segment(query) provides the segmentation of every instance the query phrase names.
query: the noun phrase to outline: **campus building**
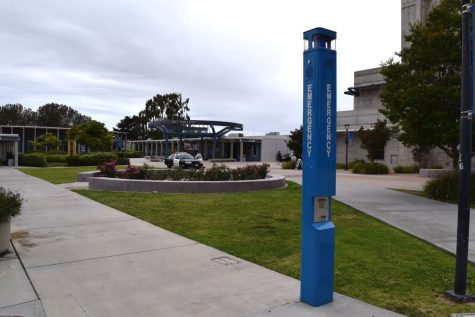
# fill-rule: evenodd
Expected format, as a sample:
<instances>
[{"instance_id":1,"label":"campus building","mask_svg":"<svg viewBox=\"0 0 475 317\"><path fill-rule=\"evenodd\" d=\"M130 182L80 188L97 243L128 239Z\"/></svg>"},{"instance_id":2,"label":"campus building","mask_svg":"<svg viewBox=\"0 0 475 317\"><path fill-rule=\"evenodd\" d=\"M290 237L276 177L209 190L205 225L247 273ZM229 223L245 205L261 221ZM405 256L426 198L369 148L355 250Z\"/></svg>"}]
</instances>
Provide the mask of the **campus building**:
<instances>
[{"instance_id":1,"label":"campus building","mask_svg":"<svg viewBox=\"0 0 475 317\"><path fill-rule=\"evenodd\" d=\"M56 127L28 126L6 125L0 125L0 134L15 134L19 136L18 145L18 152L23 153L37 149L31 144L31 140L32 141L36 142L39 136L44 135L47 133L51 133L63 142L60 145L56 150L67 151L67 146L66 133L70 128Z\"/></svg>"},{"instance_id":2,"label":"campus building","mask_svg":"<svg viewBox=\"0 0 475 317\"><path fill-rule=\"evenodd\" d=\"M359 160L366 160L366 152L360 148L361 142L357 136L356 132L362 127L370 130L375 122L386 119L379 111L382 107L380 96L385 84L385 80L381 74L381 67L375 68L357 71L354 74L354 85L349 89L349 93L354 95L353 110L347 111L339 111L337 114L337 162L344 163L346 156L346 146L345 141L347 132L349 137L348 152L348 161ZM405 41L405 37L410 31L410 25L418 21L425 22L430 10L439 3L439 0L401 0L401 47L404 48L410 44ZM394 138L391 138L388 142L385 148L379 151L380 155L377 161L385 164L390 167L398 165L412 165L416 163L413 159L412 154L410 149L406 147ZM445 153L440 150L435 149L424 159L424 163L430 165L451 166L451 160Z\"/></svg>"},{"instance_id":3,"label":"campus building","mask_svg":"<svg viewBox=\"0 0 475 317\"><path fill-rule=\"evenodd\" d=\"M247 162L260 161L268 162L275 161L277 152L280 151L282 154L290 152L286 144L289 135L281 135L277 133L270 133L263 136L244 136L241 134L233 134L231 133L220 138L217 144L213 144L213 138L185 138L181 140L177 138L166 140L139 140L129 141L127 146L129 149L143 152L147 156L154 156L163 157L176 152L184 151L194 155L199 152L203 155L204 159L216 159ZM169 152L165 151L168 142Z\"/></svg>"}]
</instances>

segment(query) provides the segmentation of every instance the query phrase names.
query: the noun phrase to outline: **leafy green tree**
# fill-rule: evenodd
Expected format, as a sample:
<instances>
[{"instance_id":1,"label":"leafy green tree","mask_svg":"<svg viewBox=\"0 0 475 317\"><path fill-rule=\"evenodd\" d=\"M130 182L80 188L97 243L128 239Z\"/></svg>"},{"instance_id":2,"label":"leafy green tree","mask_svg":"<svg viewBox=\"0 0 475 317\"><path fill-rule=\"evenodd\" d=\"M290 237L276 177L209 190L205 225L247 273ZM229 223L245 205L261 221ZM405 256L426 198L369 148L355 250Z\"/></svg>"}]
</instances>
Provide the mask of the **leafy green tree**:
<instances>
[{"instance_id":1,"label":"leafy green tree","mask_svg":"<svg viewBox=\"0 0 475 317\"><path fill-rule=\"evenodd\" d=\"M0 125L35 125L36 121L36 113L29 108L24 107L20 104L7 104L0 107Z\"/></svg>"},{"instance_id":2,"label":"leafy green tree","mask_svg":"<svg viewBox=\"0 0 475 317\"><path fill-rule=\"evenodd\" d=\"M85 115L83 115L76 110L68 106L60 104L52 103L48 103L38 108L36 118L36 125L40 126L59 127L71 127L87 122L91 120L91 118Z\"/></svg>"},{"instance_id":3,"label":"leafy green tree","mask_svg":"<svg viewBox=\"0 0 475 317\"><path fill-rule=\"evenodd\" d=\"M56 148L61 144L61 140L58 139L54 134L50 133L48 133L38 136L36 141L29 141L30 143L31 144L35 147L45 148L46 152L50 148Z\"/></svg>"},{"instance_id":4,"label":"leafy green tree","mask_svg":"<svg viewBox=\"0 0 475 317\"><path fill-rule=\"evenodd\" d=\"M77 142L86 146L86 152L93 151L107 151L111 150L112 144L112 135L107 129L104 124L94 120L75 126L68 130L67 137L71 139L76 139Z\"/></svg>"},{"instance_id":5,"label":"leafy green tree","mask_svg":"<svg viewBox=\"0 0 475 317\"><path fill-rule=\"evenodd\" d=\"M116 131L127 133L129 139L163 138L162 133L159 131L150 130L148 127L148 123L153 120L161 119L178 120L191 120L188 114L189 108L189 98L183 99L182 95L178 93L171 93L163 95L158 94L146 102L144 110L140 111L139 114L131 117L127 116L118 123L114 129Z\"/></svg>"},{"instance_id":6,"label":"leafy green tree","mask_svg":"<svg viewBox=\"0 0 475 317\"><path fill-rule=\"evenodd\" d=\"M298 158L302 158L302 152L303 132L303 127L301 124L300 128L293 130L295 131L290 131L289 138L289 140L285 142L290 150L291 149L296 157Z\"/></svg>"},{"instance_id":7,"label":"leafy green tree","mask_svg":"<svg viewBox=\"0 0 475 317\"><path fill-rule=\"evenodd\" d=\"M163 95L158 94L151 99L146 102L145 108L142 113L147 119L152 120L160 119L179 120L189 120L190 118L188 114L189 109L188 105L189 101L189 98L183 99L181 94L177 93L172 93Z\"/></svg>"},{"instance_id":8,"label":"leafy green tree","mask_svg":"<svg viewBox=\"0 0 475 317\"><path fill-rule=\"evenodd\" d=\"M411 32L406 38L412 45L403 49L398 55L402 61L396 61L392 59L382 65L382 73L387 83L381 95L383 107L380 111L389 121L399 129L398 139L405 145L414 149L423 149L438 148L445 152L452 160L453 167L457 167L459 155L458 144L459 146L461 63L461 25L460 2L452 0L444 0L429 13L426 25L418 24L412 25Z\"/></svg>"},{"instance_id":9,"label":"leafy green tree","mask_svg":"<svg viewBox=\"0 0 475 317\"><path fill-rule=\"evenodd\" d=\"M374 125L372 129L365 129L361 126L357 134L361 141L361 145L360 146L362 149L367 151L367 157L370 162L374 162L379 156L379 155L384 149L392 134L392 130L387 126L387 120L382 121L378 119Z\"/></svg>"},{"instance_id":10,"label":"leafy green tree","mask_svg":"<svg viewBox=\"0 0 475 317\"><path fill-rule=\"evenodd\" d=\"M121 132L126 133L127 139L132 140L145 139L145 130L144 126L146 123L144 119L135 115L131 117L127 116L123 118L120 122L116 124L116 128L113 130Z\"/></svg>"}]
</instances>

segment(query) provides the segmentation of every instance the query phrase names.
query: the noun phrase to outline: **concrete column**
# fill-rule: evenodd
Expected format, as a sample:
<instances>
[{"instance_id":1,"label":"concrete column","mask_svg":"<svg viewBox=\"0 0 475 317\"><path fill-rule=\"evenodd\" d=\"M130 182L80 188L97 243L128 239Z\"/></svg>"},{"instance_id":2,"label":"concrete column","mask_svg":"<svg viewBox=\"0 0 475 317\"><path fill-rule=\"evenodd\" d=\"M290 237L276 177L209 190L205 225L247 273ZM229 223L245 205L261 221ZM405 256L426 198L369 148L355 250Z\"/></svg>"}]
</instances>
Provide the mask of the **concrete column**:
<instances>
[{"instance_id":1,"label":"concrete column","mask_svg":"<svg viewBox=\"0 0 475 317\"><path fill-rule=\"evenodd\" d=\"M17 167L18 167L18 141L15 141L14 144L13 154L14 156L14 166Z\"/></svg>"},{"instance_id":2,"label":"concrete column","mask_svg":"<svg viewBox=\"0 0 475 317\"><path fill-rule=\"evenodd\" d=\"M240 140L240 161L243 162L244 162L244 144L242 140Z\"/></svg>"},{"instance_id":3,"label":"concrete column","mask_svg":"<svg viewBox=\"0 0 475 317\"><path fill-rule=\"evenodd\" d=\"M22 153L25 153L25 127L23 127L22 130Z\"/></svg>"},{"instance_id":4,"label":"concrete column","mask_svg":"<svg viewBox=\"0 0 475 317\"><path fill-rule=\"evenodd\" d=\"M221 154L220 156L221 158L225 158L224 153L225 155L225 144L222 140L220 143L221 143Z\"/></svg>"},{"instance_id":5,"label":"concrete column","mask_svg":"<svg viewBox=\"0 0 475 317\"><path fill-rule=\"evenodd\" d=\"M228 157L232 159L234 154L233 152L234 142L232 141L230 141L230 157Z\"/></svg>"},{"instance_id":6,"label":"concrete column","mask_svg":"<svg viewBox=\"0 0 475 317\"><path fill-rule=\"evenodd\" d=\"M163 143L164 142L160 141L160 156L163 156Z\"/></svg>"}]
</instances>

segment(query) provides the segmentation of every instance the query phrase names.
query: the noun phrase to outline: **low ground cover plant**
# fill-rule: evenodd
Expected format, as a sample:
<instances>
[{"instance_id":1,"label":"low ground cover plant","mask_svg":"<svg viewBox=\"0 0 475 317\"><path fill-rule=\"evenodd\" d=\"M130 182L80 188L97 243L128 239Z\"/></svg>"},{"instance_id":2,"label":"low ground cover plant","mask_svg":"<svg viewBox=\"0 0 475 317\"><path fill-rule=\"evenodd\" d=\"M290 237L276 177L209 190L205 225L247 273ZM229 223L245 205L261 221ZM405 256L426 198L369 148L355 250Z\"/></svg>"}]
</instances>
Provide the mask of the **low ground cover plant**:
<instances>
[{"instance_id":1,"label":"low ground cover plant","mask_svg":"<svg viewBox=\"0 0 475 317\"><path fill-rule=\"evenodd\" d=\"M356 162L352 167L352 172L358 174L387 174L389 173L389 169L386 165L379 163L372 163Z\"/></svg>"},{"instance_id":2,"label":"low ground cover plant","mask_svg":"<svg viewBox=\"0 0 475 317\"><path fill-rule=\"evenodd\" d=\"M452 171L454 172L447 173L436 178L430 180L424 185L423 190L424 194L429 198L447 202L458 203L459 183L459 176L457 171ZM475 200L475 174L472 174L471 179L471 185L470 200L473 201Z\"/></svg>"},{"instance_id":3,"label":"low ground cover plant","mask_svg":"<svg viewBox=\"0 0 475 317\"><path fill-rule=\"evenodd\" d=\"M420 168L419 167L418 165L409 166L405 166L400 165L396 166L393 169L395 173L418 173Z\"/></svg>"},{"instance_id":4,"label":"low ground cover plant","mask_svg":"<svg viewBox=\"0 0 475 317\"><path fill-rule=\"evenodd\" d=\"M281 165L282 169L295 169L296 165L296 161L292 161L292 160L290 161L284 162L283 161Z\"/></svg>"},{"instance_id":5,"label":"low ground cover plant","mask_svg":"<svg viewBox=\"0 0 475 317\"><path fill-rule=\"evenodd\" d=\"M35 153L27 154L19 153L18 160L19 158L19 165L22 166L43 167L47 166L47 162L46 155L41 153Z\"/></svg>"}]
</instances>

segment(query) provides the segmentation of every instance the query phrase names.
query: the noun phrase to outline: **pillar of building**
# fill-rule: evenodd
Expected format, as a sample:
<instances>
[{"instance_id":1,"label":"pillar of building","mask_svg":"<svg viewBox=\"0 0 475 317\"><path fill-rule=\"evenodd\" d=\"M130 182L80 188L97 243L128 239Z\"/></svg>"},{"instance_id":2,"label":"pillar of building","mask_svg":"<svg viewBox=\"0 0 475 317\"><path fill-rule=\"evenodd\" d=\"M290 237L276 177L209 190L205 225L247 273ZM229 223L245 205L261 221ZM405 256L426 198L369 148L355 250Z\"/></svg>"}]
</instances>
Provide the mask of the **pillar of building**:
<instances>
[{"instance_id":1,"label":"pillar of building","mask_svg":"<svg viewBox=\"0 0 475 317\"><path fill-rule=\"evenodd\" d=\"M18 167L18 141L14 141L14 147L13 151L14 159L14 166L17 167Z\"/></svg>"},{"instance_id":2,"label":"pillar of building","mask_svg":"<svg viewBox=\"0 0 475 317\"><path fill-rule=\"evenodd\" d=\"M243 162L244 162L244 145L243 140L240 140L240 161Z\"/></svg>"},{"instance_id":3,"label":"pillar of building","mask_svg":"<svg viewBox=\"0 0 475 317\"><path fill-rule=\"evenodd\" d=\"M230 144L230 154L229 158L230 158L232 159L234 155L233 150L234 145L234 141L232 139L229 144Z\"/></svg>"}]
</instances>

